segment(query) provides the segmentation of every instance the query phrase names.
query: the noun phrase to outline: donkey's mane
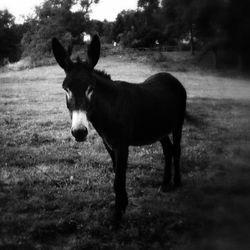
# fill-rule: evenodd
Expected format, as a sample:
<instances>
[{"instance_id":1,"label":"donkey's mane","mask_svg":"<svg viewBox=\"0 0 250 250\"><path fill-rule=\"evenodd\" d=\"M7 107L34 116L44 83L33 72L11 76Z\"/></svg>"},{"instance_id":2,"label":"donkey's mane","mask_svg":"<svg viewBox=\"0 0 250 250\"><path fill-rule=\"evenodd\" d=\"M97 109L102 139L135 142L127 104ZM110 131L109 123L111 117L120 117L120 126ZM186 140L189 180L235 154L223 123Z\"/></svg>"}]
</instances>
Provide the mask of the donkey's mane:
<instances>
[{"instance_id":1,"label":"donkey's mane","mask_svg":"<svg viewBox=\"0 0 250 250\"><path fill-rule=\"evenodd\" d=\"M100 76L105 78L111 80L111 76L108 74L103 70L99 70L95 69L94 72Z\"/></svg>"},{"instance_id":2,"label":"donkey's mane","mask_svg":"<svg viewBox=\"0 0 250 250\"><path fill-rule=\"evenodd\" d=\"M111 76L103 70L94 69L94 72L100 76L105 78L109 80L111 80ZM77 57L76 61L76 65L80 68L83 66L84 67L88 67L86 63L86 62L81 61L80 57Z\"/></svg>"}]
</instances>

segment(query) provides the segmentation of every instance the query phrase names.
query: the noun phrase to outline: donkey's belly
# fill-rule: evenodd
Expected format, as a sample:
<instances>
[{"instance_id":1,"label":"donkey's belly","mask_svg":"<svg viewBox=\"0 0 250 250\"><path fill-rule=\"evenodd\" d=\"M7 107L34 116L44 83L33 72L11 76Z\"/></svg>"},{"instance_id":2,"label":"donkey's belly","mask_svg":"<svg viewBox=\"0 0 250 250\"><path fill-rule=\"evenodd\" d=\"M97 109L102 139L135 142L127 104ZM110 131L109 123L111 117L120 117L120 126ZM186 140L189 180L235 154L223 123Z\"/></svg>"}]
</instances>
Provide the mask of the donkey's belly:
<instances>
[{"instance_id":1,"label":"donkey's belly","mask_svg":"<svg viewBox=\"0 0 250 250\"><path fill-rule=\"evenodd\" d=\"M160 135L156 136L152 135L145 137L136 137L132 138L132 139L129 144L132 146L139 146L152 144L160 140L168 134L169 133L167 133Z\"/></svg>"},{"instance_id":2,"label":"donkey's belly","mask_svg":"<svg viewBox=\"0 0 250 250\"><path fill-rule=\"evenodd\" d=\"M130 145L135 146L139 146L149 144L151 144L157 141L158 141L170 133L171 133L172 129L172 124L161 121L160 123L154 122L156 123L149 123L139 126L134 127L134 129L132 135L130 139Z\"/></svg>"},{"instance_id":3,"label":"donkey's belly","mask_svg":"<svg viewBox=\"0 0 250 250\"><path fill-rule=\"evenodd\" d=\"M161 139L173 131L173 129L181 125L183 121L183 117L179 114L183 113L183 112L178 104L173 102L172 105L165 102L167 101L163 101L157 105L145 105L144 104L145 108L138 108L133 120L132 133L131 132L130 143L132 145L138 145L151 144Z\"/></svg>"}]
</instances>

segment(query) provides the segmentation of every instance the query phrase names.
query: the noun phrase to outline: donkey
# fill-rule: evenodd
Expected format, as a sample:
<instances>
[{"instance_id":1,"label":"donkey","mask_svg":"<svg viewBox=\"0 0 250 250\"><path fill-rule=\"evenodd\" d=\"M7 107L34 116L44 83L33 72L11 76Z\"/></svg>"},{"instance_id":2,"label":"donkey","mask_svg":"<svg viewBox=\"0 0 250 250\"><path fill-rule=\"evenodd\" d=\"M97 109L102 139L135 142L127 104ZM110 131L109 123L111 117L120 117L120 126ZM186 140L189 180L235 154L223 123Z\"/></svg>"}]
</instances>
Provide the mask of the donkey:
<instances>
[{"instance_id":1,"label":"donkey","mask_svg":"<svg viewBox=\"0 0 250 250\"><path fill-rule=\"evenodd\" d=\"M66 92L66 100L72 122L71 132L76 141L85 141L89 130L88 126L90 122L101 137L106 149L111 157L115 174L114 184L115 198L115 209L114 214L116 221L120 220L128 204L128 199L126 189L126 172L129 146L139 146L151 144L157 141L161 143L165 159L165 164L163 180L161 187L163 191L167 191L171 185L172 179L172 172L171 167L173 158L174 166L174 176L173 180L174 186L181 186L180 165L180 159L181 149L180 145L185 114L186 106L186 91L180 82L169 73L159 73L150 77L140 84L135 84L122 81L114 81L108 76L94 68L98 61L100 56L100 40L98 35L94 35L88 47L86 60L82 61L78 58L76 62L72 61L68 53L56 38L52 38L52 47L53 53L57 62L64 70L66 74L62 87ZM172 142L168 136L172 134Z\"/></svg>"}]
</instances>

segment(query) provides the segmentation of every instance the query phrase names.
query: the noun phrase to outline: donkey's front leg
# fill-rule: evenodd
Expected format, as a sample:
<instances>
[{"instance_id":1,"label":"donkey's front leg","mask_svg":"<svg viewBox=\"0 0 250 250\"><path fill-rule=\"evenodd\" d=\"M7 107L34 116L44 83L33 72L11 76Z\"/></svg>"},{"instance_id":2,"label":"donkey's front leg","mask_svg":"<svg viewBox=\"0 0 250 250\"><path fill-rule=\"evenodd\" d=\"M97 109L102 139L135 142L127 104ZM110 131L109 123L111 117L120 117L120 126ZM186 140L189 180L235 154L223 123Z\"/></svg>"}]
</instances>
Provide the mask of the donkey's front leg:
<instances>
[{"instance_id":1,"label":"donkey's front leg","mask_svg":"<svg viewBox=\"0 0 250 250\"><path fill-rule=\"evenodd\" d=\"M121 218L123 213L125 212L128 202L127 194L126 189L126 172L127 166L128 152L128 148L127 146L125 147L121 147L114 150L116 163L115 170L114 191L115 189L115 218L118 222Z\"/></svg>"}]
</instances>

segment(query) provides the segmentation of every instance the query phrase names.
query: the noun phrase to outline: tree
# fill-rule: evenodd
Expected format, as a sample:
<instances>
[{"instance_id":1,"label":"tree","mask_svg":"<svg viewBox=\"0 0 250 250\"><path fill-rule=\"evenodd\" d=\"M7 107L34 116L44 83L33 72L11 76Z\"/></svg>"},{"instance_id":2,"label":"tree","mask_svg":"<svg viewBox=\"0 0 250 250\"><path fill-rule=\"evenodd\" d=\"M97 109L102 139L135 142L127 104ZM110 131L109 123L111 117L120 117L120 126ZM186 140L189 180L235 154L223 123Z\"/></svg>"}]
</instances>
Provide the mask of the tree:
<instances>
[{"instance_id":1,"label":"tree","mask_svg":"<svg viewBox=\"0 0 250 250\"><path fill-rule=\"evenodd\" d=\"M161 8L160 10L159 0L138 0L138 8L141 15L140 16L140 24L138 27L138 32L142 34L139 36L141 41L144 46L149 47L154 45L156 40L161 41L163 37L162 15Z\"/></svg>"},{"instance_id":2,"label":"tree","mask_svg":"<svg viewBox=\"0 0 250 250\"><path fill-rule=\"evenodd\" d=\"M103 21L102 32L100 32L100 35L102 35L104 40L104 42L111 43L113 40L112 33L114 22L110 22L106 20Z\"/></svg>"},{"instance_id":3,"label":"tree","mask_svg":"<svg viewBox=\"0 0 250 250\"><path fill-rule=\"evenodd\" d=\"M113 39L117 41L121 41L123 45L133 47L150 47L155 45L155 40L162 41L163 39L161 13L158 0L138 0L138 10L136 11L133 10L123 11L119 13L113 26Z\"/></svg>"},{"instance_id":4,"label":"tree","mask_svg":"<svg viewBox=\"0 0 250 250\"><path fill-rule=\"evenodd\" d=\"M7 29L8 28L12 27L14 24L14 16L10 13L8 13L10 12L6 9L2 11L0 9L0 27L3 28Z\"/></svg>"},{"instance_id":5,"label":"tree","mask_svg":"<svg viewBox=\"0 0 250 250\"><path fill-rule=\"evenodd\" d=\"M23 29L22 25L15 25L14 18L14 16L6 10L1 11L0 9L0 65L4 64L4 60L6 57L6 60L12 62L17 61L20 57L21 53L20 42L22 35Z\"/></svg>"},{"instance_id":6,"label":"tree","mask_svg":"<svg viewBox=\"0 0 250 250\"><path fill-rule=\"evenodd\" d=\"M145 12L145 16L146 18L150 18L152 17L152 13L153 13L159 9L159 0L138 0L138 1L137 5L139 9L143 10ZM150 21L149 19L146 21Z\"/></svg>"},{"instance_id":7,"label":"tree","mask_svg":"<svg viewBox=\"0 0 250 250\"><path fill-rule=\"evenodd\" d=\"M194 37L198 38L200 42L206 43L210 40L215 37L222 37L225 30L225 26L228 1L226 0L212 0L214 1L206 0L163 0L162 4L163 8L163 12L165 17L166 23L166 28L168 36L177 38L177 40L189 35L192 54L194 53Z\"/></svg>"},{"instance_id":8,"label":"tree","mask_svg":"<svg viewBox=\"0 0 250 250\"><path fill-rule=\"evenodd\" d=\"M98 0L80 0L80 4L82 8L83 13L85 14L83 15L88 15L90 11L91 7L93 4L96 4L100 1Z\"/></svg>"},{"instance_id":9,"label":"tree","mask_svg":"<svg viewBox=\"0 0 250 250\"><path fill-rule=\"evenodd\" d=\"M195 4L194 5L195 0L163 0L162 3L162 10L166 25L165 30L166 35L169 43L172 43L177 44L179 40L188 36L190 37L191 45L191 50L193 54L194 52L193 40L194 34L194 26L196 13Z\"/></svg>"},{"instance_id":10,"label":"tree","mask_svg":"<svg viewBox=\"0 0 250 250\"><path fill-rule=\"evenodd\" d=\"M24 48L24 55L30 55L36 59L39 59L47 55L50 56L51 44L51 38L55 36L59 38L66 45L68 45L75 41L76 42L80 42L80 34L88 29L89 17L89 13L91 5L100 1L98 0L47 0L41 5L36 7L36 14L35 18L27 20L30 28L24 36L22 40L22 44ZM71 11L73 6L77 5L81 6L81 10L74 12Z\"/></svg>"},{"instance_id":11,"label":"tree","mask_svg":"<svg viewBox=\"0 0 250 250\"><path fill-rule=\"evenodd\" d=\"M250 17L249 12L250 8L250 4L249 0L243 0L239 1L235 0L230 0L228 20L226 27L227 35L228 35L228 39L231 43L232 50L237 53L239 60L239 66L243 72L244 71L250 72L250 38Z\"/></svg>"}]
</instances>

